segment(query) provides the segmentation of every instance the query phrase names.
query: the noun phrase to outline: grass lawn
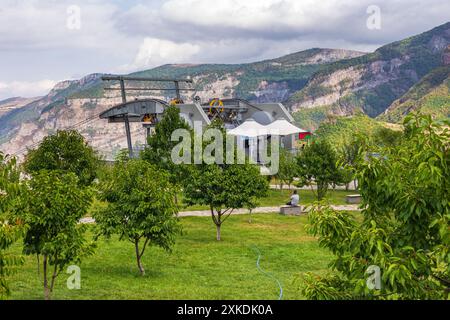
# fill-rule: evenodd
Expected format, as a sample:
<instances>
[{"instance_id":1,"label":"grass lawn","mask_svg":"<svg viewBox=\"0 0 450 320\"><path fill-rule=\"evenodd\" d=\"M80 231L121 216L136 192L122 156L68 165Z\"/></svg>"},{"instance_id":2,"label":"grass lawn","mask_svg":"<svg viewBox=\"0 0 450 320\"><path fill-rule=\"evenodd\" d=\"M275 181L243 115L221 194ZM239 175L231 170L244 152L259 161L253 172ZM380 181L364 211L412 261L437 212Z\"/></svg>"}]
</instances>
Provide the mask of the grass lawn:
<instances>
[{"instance_id":1,"label":"grass lawn","mask_svg":"<svg viewBox=\"0 0 450 320\"><path fill-rule=\"evenodd\" d=\"M292 190L280 190L270 189L267 197L261 199L258 206L263 207L270 207L284 205L289 201L292 194ZM336 190L334 191L329 191L327 197L330 203L334 205L342 205L346 204L346 196L351 194L355 194L355 191ZM300 203L303 205L312 203L317 200L316 195L310 190L298 190L300 197ZM181 209L181 211L209 210L208 206L193 205L195 206L186 206ZM182 199L182 196L179 198Z\"/></svg>"},{"instance_id":2,"label":"grass lawn","mask_svg":"<svg viewBox=\"0 0 450 320\"><path fill-rule=\"evenodd\" d=\"M164 300L193 299L278 299L279 289L275 281L257 270L256 263L258 257L255 247L263 254L260 263L262 269L275 277L281 282L284 294L282 299L302 299L297 278L306 271L325 272L332 255L328 251L319 247L316 239L306 234L304 228L307 217L289 217L276 214L258 214L252 216L253 223L249 223L250 215L240 215L232 216L222 225L222 242L215 241L215 227L209 217L191 217L181 219L185 234L179 237L172 253L167 253L157 247L150 247L142 258L147 274L143 277L139 276L135 260L133 244L125 241L120 243L116 238L109 241L101 239L94 255L85 259L81 265L81 290L70 290L66 288L67 274L61 273L57 281L53 299L160 299ZM12 294L11 299L43 299L42 284L37 274L35 257L25 257L25 263L10 280ZM13 249L20 253L21 243L17 242Z\"/></svg>"}]
</instances>

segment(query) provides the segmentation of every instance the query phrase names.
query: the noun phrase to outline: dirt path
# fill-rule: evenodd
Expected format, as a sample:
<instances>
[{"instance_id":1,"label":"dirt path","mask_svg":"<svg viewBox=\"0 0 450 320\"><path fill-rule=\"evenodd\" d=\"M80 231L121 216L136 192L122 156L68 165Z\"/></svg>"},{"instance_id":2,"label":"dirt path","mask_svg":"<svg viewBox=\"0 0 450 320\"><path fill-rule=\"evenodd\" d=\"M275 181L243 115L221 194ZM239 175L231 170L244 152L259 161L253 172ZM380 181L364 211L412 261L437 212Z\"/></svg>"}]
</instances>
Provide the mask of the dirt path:
<instances>
[{"instance_id":1,"label":"dirt path","mask_svg":"<svg viewBox=\"0 0 450 320\"><path fill-rule=\"evenodd\" d=\"M210 216L211 214L210 210L204 210L200 211L188 211L179 213L179 217L202 216ZM275 207L259 207L254 209L251 213L278 213L280 210L280 206ZM358 205L332 205L331 207L336 210L341 211L359 211ZM233 214L248 214L250 213L248 209L237 209L233 211Z\"/></svg>"}]
</instances>

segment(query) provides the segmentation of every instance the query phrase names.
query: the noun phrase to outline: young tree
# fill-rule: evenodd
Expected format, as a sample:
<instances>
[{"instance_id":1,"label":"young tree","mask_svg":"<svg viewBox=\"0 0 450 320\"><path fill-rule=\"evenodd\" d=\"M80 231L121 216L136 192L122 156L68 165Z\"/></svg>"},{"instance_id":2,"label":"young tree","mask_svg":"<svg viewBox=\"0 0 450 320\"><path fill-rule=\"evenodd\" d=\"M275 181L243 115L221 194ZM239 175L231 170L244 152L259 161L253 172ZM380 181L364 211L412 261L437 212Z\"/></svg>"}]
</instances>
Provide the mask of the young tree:
<instances>
[{"instance_id":1,"label":"young tree","mask_svg":"<svg viewBox=\"0 0 450 320\"><path fill-rule=\"evenodd\" d=\"M159 168L167 171L171 184L179 190L185 180L189 178L189 171L187 165L175 164L173 163L171 157L173 148L179 143L171 140L173 132L178 129L184 129L191 132L191 129L184 119L180 118L180 112L178 108L174 106L168 106L164 112L163 118L160 122L156 124L155 133L148 138L148 146L141 154L142 159ZM177 201L177 192L174 194L176 203Z\"/></svg>"},{"instance_id":2,"label":"young tree","mask_svg":"<svg viewBox=\"0 0 450 320\"><path fill-rule=\"evenodd\" d=\"M26 182L26 191L22 194L20 203L15 208L16 216L23 221L26 227L26 232L24 238L24 253L28 255L36 255L42 263L44 295L48 301L51 297L57 277L69 263L79 263L83 256L92 253L93 245L87 242L84 235L87 226L79 224L80 219L86 214L92 199L91 192L85 188L80 188L78 178L72 173L64 173L56 171L41 171L34 174L30 180Z\"/></svg>"},{"instance_id":3,"label":"young tree","mask_svg":"<svg viewBox=\"0 0 450 320\"><path fill-rule=\"evenodd\" d=\"M0 151L0 300L7 298L10 294L10 291L7 279L14 272L14 268L22 264L23 260L22 258L9 252L8 250L13 243L22 235L23 229L20 221L11 218L10 213L12 202L15 201L19 194L19 182L20 172L17 167L15 158L5 157Z\"/></svg>"},{"instance_id":4,"label":"young tree","mask_svg":"<svg viewBox=\"0 0 450 320\"><path fill-rule=\"evenodd\" d=\"M237 164L238 151L234 150L234 164L206 163L204 158L202 164L192 166L192 173L188 182L185 187L185 201L189 204L207 205L210 209L212 218L217 230L217 240L221 241L221 227L224 221L228 219L235 209L242 208L246 208L251 209L256 207L258 199L266 196L269 188L269 184L266 178L261 175L259 167L251 164L246 161L245 164ZM214 122L210 127L218 130L218 136L222 135L223 150L226 150L226 134L220 122ZM210 144L215 144L218 148L221 141L217 141L213 138L204 142L203 152ZM216 158L218 149L210 154Z\"/></svg>"},{"instance_id":5,"label":"young tree","mask_svg":"<svg viewBox=\"0 0 450 320\"><path fill-rule=\"evenodd\" d=\"M106 181L100 182L100 198L108 203L107 207L98 211L94 214L98 227L97 237L103 235L107 237L118 234L120 240L127 240L134 244L137 264L141 275L145 274L142 258L148 245L155 245L169 251L175 242L175 236L181 232L181 228L176 217L178 208L174 201L175 188L171 184L167 173L144 161L132 159L126 162L117 163Z\"/></svg>"},{"instance_id":6,"label":"young tree","mask_svg":"<svg viewBox=\"0 0 450 320\"><path fill-rule=\"evenodd\" d=\"M178 129L184 129L190 131L191 129L184 119L180 117L180 110L174 106L170 106L165 109L162 120L155 125L155 133L148 138L148 146L141 156L150 163L160 166L171 166L171 155L172 149L179 143L170 140L174 131Z\"/></svg>"},{"instance_id":7,"label":"young tree","mask_svg":"<svg viewBox=\"0 0 450 320\"><path fill-rule=\"evenodd\" d=\"M221 241L221 225L225 222L235 209L242 208L255 208L257 204L257 200L265 196L268 190L268 181L261 175L258 166L247 164L238 164L221 166L213 164L211 165L203 165L194 170L192 178L185 191L187 203L191 204L206 205L210 208L212 219L217 229L217 240Z\"/></svg>"},{"instance_id":8,"label":"young tree","mask_svg":"<svg viewBox=\"0 0 450 320\"><path fill-rule=\"evenodd\" d=\"M294 155L285 149L281 149L279 155L280 153L279 162L279 168L278 173L274 176L278 179L280 186L280 190L283 191L283 185L286 184L290 187L298 173L297 163Z\"/></svg>"},{"instance_id":9,"label":"young tree","mask_svg":"<svg viewBox=\"0 0 450 320\"><path fill-rule=\"evenodd\" d=\"M85 186L90 185L95 178L98 165L99 159L92 147L88 146L83 136L75 130L68 131L59 131L54 135L45 137L37 149L29 151L26 157L24 165L26 172L33 174L43 170L57 170L61 172L72 172L77 176L81 185Z\"/></svg>"},{"instance_id":10,"label":"young tree","mask_svg":"<svg viewBox=\"0 0 450 320\"><path fill-rule=\"evenodd\" d=\"M397 146L381 148L376 156L371 156L371 152L361 162L358 169L358 175L363 202L363 220L360 224L349 213L337 212L329 208L315 208L309 215L309 230L318 237L321 245L331 250L336 257L332 264L333 272L325 277L308 276L303 292L309 299L448 299L450 291L450 201L450 165L449 144L450 140L449 121L444 124L433 122L431 117L411 115L405 119L405 136ZM370 281L377 276L378 288ZM379 273L370 273L379 268ZM366 285L368 280L372 286Z\"/></svg>"},{"instance_id":11,"label":"young tree","mask_svg":"<svg viewBox=\"0 0 450 320\"><path fill-rule=\"evenodd\" d=\"M354 189L357 190L356 171L356 166L361 156L361 149L365 144L364 138L359 136L352 139L344 144L339 155L340 160L340 164L344 165L343 177L343 181L346 185L346 189L349 190L349 184L352 180L354 183Z\"/></svg>"},{"instance_id":12,"label":"young tree","mask_svg":"<svg viewBox=\"0 0 450 320\"><path fill-rule=\"evenodd\" d=\"M310 185L312 188L312 183L315 183L317 187L317 197L319 201L325 197L328 191L330 184L341 184L344 179L344 172L342 168L338 167L338 158L336 153L329 143L323 140L317 140L306 147L297 157L297 162L299 170L298 173L300 179L300 183L304 185Z\"/></svg>"},{"instance_id":13,"label":"young tree","mask_svg":"<svg viewBox=\"0 0 450 320\"><path fill-rule=\"evenodd\" d=\"M22 257L13 254L7 251L11 245L19 239L22 234L23 229L20 225L16 223L12 224L3 219L0 219L0 300L6 299L10 294L10 290L7 278L15 272L14 268L24 263Z\"/></svg>"}]
</instances>

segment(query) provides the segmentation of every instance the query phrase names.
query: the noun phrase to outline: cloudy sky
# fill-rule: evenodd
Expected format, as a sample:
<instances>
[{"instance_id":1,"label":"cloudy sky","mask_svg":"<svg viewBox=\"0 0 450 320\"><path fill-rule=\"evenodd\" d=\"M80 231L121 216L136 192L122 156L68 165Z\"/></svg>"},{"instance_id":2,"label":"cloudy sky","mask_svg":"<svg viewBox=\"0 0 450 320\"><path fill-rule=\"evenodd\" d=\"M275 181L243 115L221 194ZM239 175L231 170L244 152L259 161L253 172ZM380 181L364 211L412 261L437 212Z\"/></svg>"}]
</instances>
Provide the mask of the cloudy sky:
<instances>
[{"instance_id":1,"label":"cloudy sky","mask_svg":"<svg viewBox=\"0 0 450 320\"><path fill-rule=\"evenodd\" d=\"M126 0L0 0L0 99L15 96L35 96L45 94L56 82L67 79L76 79L93 72L126 73L150 68L167 63L241 63L276 57L314 47L341 48L365 51L371 51L384 44L426 31L450 20L450 0L444 0L223 0Z\"/></svg>"}]
</instances>

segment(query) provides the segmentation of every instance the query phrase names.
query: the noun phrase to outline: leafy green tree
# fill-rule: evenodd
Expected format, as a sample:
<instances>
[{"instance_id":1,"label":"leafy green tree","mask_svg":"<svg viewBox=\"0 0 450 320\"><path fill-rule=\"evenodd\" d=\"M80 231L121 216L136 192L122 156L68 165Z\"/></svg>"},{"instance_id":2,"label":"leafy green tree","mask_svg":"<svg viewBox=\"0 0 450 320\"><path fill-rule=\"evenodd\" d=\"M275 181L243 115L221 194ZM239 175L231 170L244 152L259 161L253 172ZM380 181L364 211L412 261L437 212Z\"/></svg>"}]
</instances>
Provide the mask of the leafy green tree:
<instances>
[{"instance_id":1,"label":"leafy green tree","mask_svg":"<svg viewBox=\"0 0 450 320\"><path fill-rule=\"evenodd\" d=\"M69 131L59 131L54 135L45 137L37 149L29 151L26 157L24 165L26 172L33 174L42 170L56 170L62 172L73 172L78 178L80 184L85 186L91 184L95 178L98 165L99 159L92 147L88 146L83 136L74 129Z\"/></svg>"},{"instance_id":2,"label":"leafy green tree","mask_svg":"<svg viewBox=\"0 0 450 320\"><path fill-rule=\"evenodd\" d=\"M304 150L297 155L298 175L300 179L300 185L309 185L312 187L315 182L317 189L316 195L319 201L323 199L327 194L330 185L339 184L343 182L345 173L342 168L338 166L338 156L336 152L328 142L324 140L317 140L306 146Z\"/></svg>"},{"instance_id":3,"label":"leafy green tree","mask_svg":"<svg viewBox=\"0 0 450 320\"><path fill-rule=\"evenodd\" d=\"M173 148L178 144L178 142L171 141L172 133L178 129L184 129L190 132L192 131L190 127L185 120L180 117L180 112L178 108L174 106L170 106L165 109L162 120L155 125L155 133L148 138L148 146L141 154L141 158L158 167L159 168L168 171L170 181L179 191L184 181L189 178L189 170L188 166L181 164L173 164L171 157ZM177 202L177 193L175 193L175 199Z\"/></svg>"},{"instance_id":4,"label":"leafy green tree","mask_svg":"<svg viewBox=\"0 0 450 320\"><path fill-rule=\"evenodd\" d=\"M238 151L234 150L234 164L220 164L218 163L208 164L204 162L204 157L202 164L192 166L190 179L185 187L185 201L189 204L207 205L210 209L212 218L217 230L217 240L221 241L221 226L231 215L235 209L242 208L246 208L251 209L256 207L259 198L266 196L269 188L269 184L267 178L261 175L259 167L251 164L247 161L243 164L237 164ZM225 151L226 139L226 134L220 122L215 122L210 126L221 131ZM204 141L204 147L214 142L214 138ZM211 154L216 157L216 151Z\"/></svg>"},{"instance_id":5,"label":"leafy green tree","mask_svg":"<svg viewBox=\"0 0 450 320\"><path fill-rule=\"evenodd\" d=\"M24 238L24 254L29 255L36 255L42 263L44 295L46 300L51 299L56 279L60 273L69 263L80 263L82 257L92 253L93 245L86 240L84 234L87 226L79 224L80 219L85 215L91 203L92 193L86 188L80 188L78 179L74 173L63 173L55 171L41 171L34 174L30 180L25 182L26 190L21 196L21 201L15 208L16 216L22 220L26 227L26 232Z\"/></svg>"},{"instance_id":6,"label":"leafy green tree","mask_svg":"<svg viewBox=\"0 0 450 320\"><path fill-rule=\"evenodd\" d=\"M148 245L155 245L169 251L175 242L175 236L181 232L181 228L176 217L178 207L174 200L175 189L170 182L168 174L145 161L133 159L126 162L120 162L116 164L107 180L101 182L99 186L101 200L107 201L107 207L98 211L94 214L98 227L97 237L103 235L110 238L113 234L118 234L120 240L127 240L134 244L137 264L141 275L145 274L142 258Z\"/></svg>"},{"instance_id":7,"label":"leafy green tree","mask_svg":"<svg viewBox=\"0 0 450 320\"><path fill-rule=\"evenodd\" d=\"M178 129L185 129L189 131L192 130L185 120L180 117L180 112L178 108L174 106L170 106L165 109L162 120L155 125L155 133L148 138L148 147L143 153L143 158L152 163L162 166L166 165L170 166L171 162L171 155L172 149L179 143L171 141L172 133Z\"/></svg>"},{"instance_id":8,"label":"leafy green tree","mask_svg":"<svg viewBox=\"0 0 450 320\"><path fill-rule=\"evenodd\" d=\"M402 131L394 130L387 128L383 127L379 127L381 128L376 129L373 135L373 139L375 144L381 146L389 147L393 147L395 146L401 141L403 133Z\"/></svg>"},{"instance_id":9,"label":"leafy green tree","mask_svg":"<svg viewBox=\"0 0 450 320\"><path fill-rule=\"evenodd\" d=\"M116 155L114 160L117 162L125 162L129 160L129 150L127 149L121 149Z\"/></svg>"},{"instance_id":10,"label":"leafy green tree","mask_svg":"<svg viewBox=\"0 0 450 320\"><path fill-rule=\"evenodd\" d=\"M7 280L8 277L15 273L15 269L14 268L23 264L23 258L9 252L8 251L11 245L19 239L22 234L23 229L20 224L15 223L13 224L2 219L0 219L0 300L5 299L11 294L10 289Z\"/></svg>"},{"instance_id":11,"label":"leafy green tree","mask_svg":"<svg viewBox=\"0 0 450 320\"><path fill-rule=\"evenodd\" d=\"M23 260L21 257L11 253L8 250L13 243L22 235L23 229L21 222L10 217L10 213L12 202L15 201L19 194L19 182L20 172L16 164L16 160L13 158L5 157L0 151L0 300L6 298L10 295L10 291L7 279L15 270L14 268L22 264Z\"/></svg>"},{"instance_id":12,"label":"leafy green tree","mask_svg":"<svg viewBox=\"0 0 450 320\"><path fill-rule=\"evenodd\" d=\"M186 188L186 202L190 204L206 205L210 208L212 219L217 229L217 240L221 241L221 225L225 222L235 209L242 208L255 208L257 204L257 200L263 197L267 194L268 184L266 179L260 175L260 171L257 166L248 164L242 165L237 164L221 166L213 164L211 165L201 165L194 171L190 182Z\"/></svg>"},{"instance_id":13,"label":"leafy green tree","mask_svg":"<svg viewBox=\"0 0 450 320\"><path fill-rule=\"evenodd\" d=\"M345 170L343 172L343 181L346 185L346 189L349 189L348 185L352 180L354 183L354 189L357 190L356 171L356 167L362 155L362 149L366 143L364 137L358 136L343 144L339 154L340 162L338 163L343 165Z\"/></svg>"},{"instance_id":14,"label":"leafy green tree","mask_svg":"<svg viewBox=\"0 0 450 320\"><path fill-rule=\"evenodd\" d=\"M324 276L307 275L303 291L306 297L313 299L448 299L450 291L450 163L449 146L450 140L449 121L442 123L433 122L430 116L409 115L405 120L405 136L397 146L378 149L376 154L371 150L359 165L358 174L363 201L362 222L355 220L354 216L344 212L338 212L326 207L316 207L311 212L309 218L309 229L312 234L319 237L320 245L331 250L335 257L332 263L332 272ZM371 265L380 269L379 288L366 285L377 275L369 272Z\"/></svg>"},{"instance_id":15,"label":"leafy green tree","mask_svg":"<svg viewBox=\"0 0 450 320\"><path fill-rule=\"evenodd\" d=\"M284 149L280 149L279 155L279 168L278 173L274 176L278 179L280 186L280 190L282 191L285 184L290 188L294 180L298 173L298 169L296 160L294 155L290 152Z\"/></svg>"}]
</instances>

